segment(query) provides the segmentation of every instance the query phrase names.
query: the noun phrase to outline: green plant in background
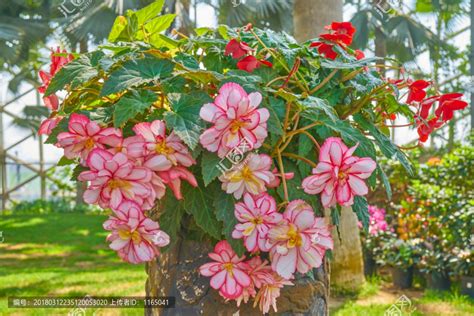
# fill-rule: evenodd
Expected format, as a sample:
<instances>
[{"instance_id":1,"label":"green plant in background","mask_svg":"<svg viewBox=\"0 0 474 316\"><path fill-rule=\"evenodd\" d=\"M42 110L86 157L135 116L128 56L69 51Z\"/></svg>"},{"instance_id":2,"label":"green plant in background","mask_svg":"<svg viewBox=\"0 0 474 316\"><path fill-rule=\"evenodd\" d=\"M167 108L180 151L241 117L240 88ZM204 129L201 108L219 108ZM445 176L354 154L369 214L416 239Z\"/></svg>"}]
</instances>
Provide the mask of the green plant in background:
<instances>
[{"instance_id":1,"label":"green plant in background","mask_svg":"<svg viewBox=\"0 0 474 316\"><path fill-rule=\"evenodd\" d=\"M407 270L415 265L419 262L420 258L420 239L415 239L405 240L399 239L392 235L392 238L390 238L381 242L382 252L376 256L378 264L391 267L398 268L403 270Z\"/></svg>"},{"instance_id":2,"label":"green plant in background","mask_svg":"<svg viewBox=\"0 0 474 316\"><path fill-rule=\"evenodd\" d=\"M39 199L31 201L22 201L14 204L8 212L9 213L17 215L24 214L41 214L64 213L105 213L97 207L92 205L80 204L76 205L70 198L68 199L61 198L57 199L45 200Z\"/></svg>"}]
</instances>

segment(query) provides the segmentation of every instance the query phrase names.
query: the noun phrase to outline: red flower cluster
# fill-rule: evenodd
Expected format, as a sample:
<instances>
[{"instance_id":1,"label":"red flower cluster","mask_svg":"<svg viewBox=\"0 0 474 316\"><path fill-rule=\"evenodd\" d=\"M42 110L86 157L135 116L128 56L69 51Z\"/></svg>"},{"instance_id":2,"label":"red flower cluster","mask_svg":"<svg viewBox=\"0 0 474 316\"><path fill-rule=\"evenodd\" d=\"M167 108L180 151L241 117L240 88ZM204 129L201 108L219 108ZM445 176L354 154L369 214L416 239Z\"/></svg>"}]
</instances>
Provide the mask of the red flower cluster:
<instances>
[{"instance_id":1,"label":"red flower cluster","mask_svg":"<svg viewBox=\"0 0 474 316\"><path fill-rule=\"evenodd\" d=\"M248 72L252 72L256 69L263 65L270 67L274 66L270 62L262 59L258 59L254 56L249 54L254 50L249 47L247 43L233 39L226 45L224 56L231 56L235 59L240 59L237 64L237 67L241 70L247 71Z\"/></svg>"},{"instance_id":2,"label":"red flower cluster","mask_svg":"<svg viewBox=\"0 0 474 316\"><path fill-rule=\"evenodd\" d=\"M324 42L313 42L309 47L316 47L319 53L329 59L334 60L338 56L337 52L333 49L336 44L341 47L345 50L347 50L349 45L352 43L353 37L356 31L355 27L349 22L332 22L332 24L325 27L325 29L329 31L329 33L321 34L319 38L324 40ZM365 56L363 52L359 50L352 51L358 60L364 58Z\"/></svg>"},{"instance_id":3,"label":"red flower cluster","mask_svg":"<svg viewBox=\"0 0 474 316\"><path fill-rule=\"evenodd\" d=\"M443 125L454 117L454 111L463 109L467 107L468 103L460 99L464 95L460 93L450 93L442 95L430 97L420 102L420 107L415 119L420 142L425 142L433 131ZM431 108L437 101L438 105L435 111L435 116L428 120Z\"/></svg>"}]
</instances>

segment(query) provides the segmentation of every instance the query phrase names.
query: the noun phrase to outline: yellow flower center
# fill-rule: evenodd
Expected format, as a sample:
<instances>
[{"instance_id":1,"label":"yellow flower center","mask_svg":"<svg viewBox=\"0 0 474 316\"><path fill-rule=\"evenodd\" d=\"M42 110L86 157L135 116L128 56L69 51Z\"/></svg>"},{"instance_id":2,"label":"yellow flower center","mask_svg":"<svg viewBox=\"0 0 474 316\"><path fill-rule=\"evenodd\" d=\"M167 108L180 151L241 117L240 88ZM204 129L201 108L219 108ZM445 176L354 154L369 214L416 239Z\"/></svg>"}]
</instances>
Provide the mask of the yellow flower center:
<instances>
[{"instance_id":1,"label":"yellow flower center","mask_svg":"<svg viewBox=\"0 0 474 316\"><path fill-rule=\"evenodd\" d=\"M258 216L254 218L250 221L255 225L259 225L263 223L263 218L260 216Z\"/></svg>"},{"instance_id":2,"label":"yellow flower center","mask_svg":"<svg viewBox=\"0 0 474 316\"><path fill-rule=\"evenodd\" d=\"M89 150L93 148L95 144L94 140L92 138L88 138L85 143L85 148Z\"/></svg>"},{"instance_id":3,"label":"yellow flower center","mask_svg":"<svg viewBox=\"0 0 474 316\"><path fill-rule=\"evenodd\" d=\"M302 239L300 235L293 224L290 224L290 227L287 233L287 237L288 239L287 244L288 248L300 247L302 244Z\"/></svg>"},{"instance_id":4,"label":"yellow flower center","mask_svg":"<svg viewBox=\"0 0 474 316\"><path fill-rule=\"evenodd\" d=\"M347 178L347 174L344 172L340 170L338 173L338 179L341 180L345 180Z\"/></svg>"},{"instance_id":5,"label":"yellow flower center","mask_svg":"<svg viewBox=\"0 0 474 316\"><path fill-rule=\"evenodd\" d=\"M176 151L173 148L167 145L165 140L162 141L156 144L155 148L155 152L158 154L162 154L166 155L168 154L172 154Z\"/></svg>"},{"instance_id":6,"label":"yellow flower center","mask_svg":"<svg viewBox=\"0 0 474 316\"><path fill-rule=\"evenodd\" d=\"M124 240L128 240L130 239L136 244L137 244L141 242L141 236L139 232L135 230L135 231L132 232L127 230L119 230L118 233L120 238Z\"/></svg>"},{"instance_id":7,"label":"yellow flower center","mask_svg":"<svg viewBox=\"0 0 474 316\"><path fill-rule=\"evenodd\" d=\"M114 189L118 188L122 188L126 189L131 188L131 184L127 181L118 179L113 179L108 182L108 187L113 190Z\"/></svg>"},{"instance_id":8,"label":"yellow flower center","mask_svg":"<svg viewBox=\"0 0 474 316\"><path fill-rule=\"evenodd\" d=\"M230 126L230 131L233 133L237 133L241 127L245 125L245 122L241 121L236 119L237 120L233 120Z\"/></svg>"},{"instance_id":9,"label":"yellow flower center","mask_svg":"<svg viewBox=\"0 0 474 316\"><path fill-rule=\"evenodd\" d=\"M222 266L222 268L226 270L232 277L233 275L233 264L229 262L230 263L224 263Z\"/></svg>"}]
</instances>

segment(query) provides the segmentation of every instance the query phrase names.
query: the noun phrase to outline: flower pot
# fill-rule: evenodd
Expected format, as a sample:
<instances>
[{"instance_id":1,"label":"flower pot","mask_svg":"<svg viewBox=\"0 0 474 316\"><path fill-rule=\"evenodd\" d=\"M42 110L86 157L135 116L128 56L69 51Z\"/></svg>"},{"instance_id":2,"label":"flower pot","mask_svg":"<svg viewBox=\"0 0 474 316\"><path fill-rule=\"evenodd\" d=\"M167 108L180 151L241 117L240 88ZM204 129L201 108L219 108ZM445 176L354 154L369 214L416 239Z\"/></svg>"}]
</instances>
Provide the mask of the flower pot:
<instances>
[{"instance_id":1,"label":"flower pot","mask_svg":"<svg viewBox=\"0 0 474 316\"><path fill-rule=\"evenodd\" d=\"M461 294L471 296L469 297L474 298L474 277L470 276L461 276Z\"/></svg>"},{"instance_id":2,"label":"flower pot","mask_svg":"<svg viewBox=\"0 0 474 316\"><path fill-rule=\"evenodd\" d=\"M427 284L427 288L431 289L436 290L444 291L449 290L451 285L449 277L447 273L443 271L442 272L436 271L432 271L432 272L426 275Z\"/></svg>"},{"instance_id":3,"label":"flower pot","mask_svg":"<svg viewBox=\"0 0 474 316\"><path fill-rule=\"evenodd\" d=\"M413 267L409 267L408 269L405 269L394 267L391 270L392 277L392 281L394 285L402 289L410 288L412 286L413 280Z\"/></svg>"},{"instance_id":4,"label":"flower pot","mask_svg":"<svg viewBox=\"0 0 474 316\"><path fill-rule=\"evenodd\" d=\"M367 251L364 251L363 255L364 263L364 275L367 276L371 276L375 275L377 271L377 267L376 262L372 254Z\"/></svg>"}]
</instances>

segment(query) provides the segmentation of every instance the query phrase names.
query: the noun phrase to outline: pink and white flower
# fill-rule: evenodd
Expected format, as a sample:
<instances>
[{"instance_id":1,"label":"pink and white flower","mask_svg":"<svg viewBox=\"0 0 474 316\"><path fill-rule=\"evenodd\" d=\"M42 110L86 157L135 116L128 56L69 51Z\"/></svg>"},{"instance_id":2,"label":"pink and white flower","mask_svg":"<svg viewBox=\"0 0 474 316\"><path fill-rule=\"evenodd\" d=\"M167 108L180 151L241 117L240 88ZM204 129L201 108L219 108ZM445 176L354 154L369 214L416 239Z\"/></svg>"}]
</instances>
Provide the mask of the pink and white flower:
<instances>
[{"instance_id":1,"label":"pink and white flower","mask_svg":"<svg viewBox=\"0 0 474 316\"><path fill-rule=\"evenodd\" d=\"M158 172L157 174L164 184L165 184L173 191L174 195L178 200L182 199L181 186L181 180L185 180L194 187L197 187L198 185L197 181L194 176L190 171L183 167L172 167L171 169L164 171ZM159 180L154 179L154 184L156 188L156 184L155 181Z\"/></svg>"},{"instance_id":2,"label":"pink and white flower","mask_svg":"<svg viewBox=\"0 0 474 316\"><path fill-rule=\"evenodd\" d=\"M244 288L241 295L235 299L238 307L242 302L247 303L251 297L255 297L257 293L256 289L258 289L264 284L271 282L273 272L268 264L268 260L262 260L259 256L255 256L245 262L247 266L247 272L250 277L251 281L250 285Z\"/></svg>"},{"instance_id":3,"label":"pink and white flower","mask_svg":"<svg viewBox=\"0 0 474 316\"><path fill-rule=\"evenodd\" d=\"M248 193L244 193L244 202L240 202L235 205L235 216L240 223L236 225L232 235L233 238L238 239L244 238L244 244L249 252L264 251L268 251L266 244L266 239L269 229L282 220L282 215L277 212L276 202L275 199L266 193L263 193L257 196L253 196Z\"/></svg>"},{"instance_id":4,"label":"pink and white flower","mask_svg":"<svg viewBox=\"0 0 474 316\"><path fill-rule=\"evenodd\" d=\"M126 201L121 204L115 212L103 225L104 229L111 231L106 240L111 242L110 248L116 251L123 260L135 264L150 261L159 254L159 247L163 247L169 244L170 240L169 236L161 230L158 223L144 216L138 204L131 201Z\"/></svg>"},{"instance_id":5,"label":"pink and white flower","mask_svg":"<svg viewBox=\"0 0 474 316\"><path fill-rule=\"evenodd\" d=\"M272 269L285 279L291 279L295 272L306 273L311 269L321 266L326 249L333 249L333 243L329 229L322 218L315 218L313 210L310 205L302 200L295 200L289 203L283 215L284 220L269 230L267 243L270 250L270 257L272 264Z\"/></svg>"},{"instance_id":6,"label":"pink and white flower","mask_svg":"<svg viewBox=\"0 0 474 316\"><path fill-rule=\"evenodd\" d=\"M63 53L67 53L64 49L61 53L60 47L57 47L56 52L53 50L51 50L51 61L50 68L49 72L41 70L39 72L39 76L42 82L42 86L38 87L38 92L44 95L49 85L51 80L58 71L62 67L73 59L73 55L68 55L67 57L63 56L55 56L55 54ZM47 107L51 110L56 111L59 106L59 99L54 93L48 96L43 98L46 107Z\"/></svg>"},{"instance_id":7,"label":"pink and white flower","mask_svg":"<svg viewBox=\"0 0 474 316\"><path fill-rule=\"evenodd\" d=\"M275 175L270 170L272 164L272 160L270 156L262 154L256 154L250 153L240 165L220 176L219 179L222 183L222 189L226 191L229 194L233 194L236 199L240 199L245 192L248 192L256 195L266 191L266 185L275 180Z\"/></svg>"},{"instance_id":8,"label":"pink and white flower","mask_svg":"<svg viewBox=\"0 0 474 316\"><path fill-rule=\"evenodd\" d=\"M213 103L206 104L201 108L200 115L202 119L215 125L205 131L200 137L200 141L203 146L211 152L216 152L221 159L231 150L237 146L244 140L249 143L251 148L259 148L267 136L267 121L269 117L269 112L266 108L257 109L262 100L262 95L257 92L247 94L245 90L238 84L234 83L226 83L220 89L218 94Z\"/></svg>"},{"instance_id":9,"label":"pink and white flower","mask_svg":"<svg viewBox=\"0 0 474 316\"><path fill-rule=\"evenodd\" d=\"M168 169L171 165L175 166L180 165L188 167L196 163L189 152L187 148L176 134L172 133L167 136L166 133L166 126L164 122L160 120L154 120L156 121L136 124L133 129L135 133L143 138L143 142L135 142L129 145L127 149L131 156L136 157L148 156L147 160L154 160L159 170L152 169L156 171L162 171Z\"/></svg>"},{"instance_id":10,"label":"pink and white flower","mask_svg":"<svg viewBox=\"0 0 474 316\"><path fill-rule=\"evenodd\" d=\"M349 206L353 204L353 200L356 195L362 196L368 194L368 188L364 181L370 176L376 167L375 161L368 157L360 158L353 155L358 145L349 148L344 144L340 138L332 137L327 139L321 148L319 156L319 164L311 171L314 174L304 179L302 183L305 192L309 194L317 194L321 193L321 200L324 207L331 207L338 203L343 206Z\"/></svg>"},{"instance_id":11,"label":"pink and white flower","mask_svg":"<svg viewBox=\"0 0 474 316\"><path fill-rule=\"evenodd\" d=\"M250 285L251 279L246 271L248 268L244 262L245 256L239 258L226 240L222 240L215 245L214 252L209 253L209 257L215 262L206 263L199 268L201 275L208 277L211 277L210 283L211 287L219 291L220 295L227 299L235 299L241 295L244 289Z\"/></svg>"},{"instance_id":12,"label":"pink and white flower","mask_svg":"<svg viewBox=\"0 0 474 316\"><path fill-rule=\"evenodd\" d=\"M290 281L285 279L274 273L271 278L269 278L266 282L262 284L258 293L255 298L254 306L258 305L263 314L269 313L271 306L275 310L273 311L278 312L276 303L277 299L280 295L280 289L287 285L295 285Z\"/></svg>"},{"instance_id":13,"label":"pink and white flower","mask_svg":"<svg viewBox=\"0 0 474 316\"><path fill-rule=\"evenodd\" d=\"M118 153L114 155L108 151L103 149L94 149L90 154L87 160L87 166L91 169L81 173L78 178L81 181L90 181L90 185L84 194L84 201L89 204L98 204L103 208L111 208L115 210L119 208L120 204L127 200L135 201L142 209L150 209L153 203L145 203L150 196L153 197L154 193L150 183L152 176L152 172L147 168L135 166L123 153Z\"/></svg>"},{"instance_id":14,"label":"pink and white flower","mask_svg":"<svg viewBox=\"0 0 474 316\"><path fill-rule=\"evenodd\" d=\"M70 117L68 125L69 132L62 132L57 136L58 141L56 145L57 146L64 149L64 155L70 159L80 157L82 162L86 161L89 154L94 148L105 148L104 144L115 148L121 141L123 135L119 129L111 128L101 128L98 123L92 121L85 115L73 113Z\"/></svg>"},{"instance_id":15,"label":"pink and white flower","mask_svg":"<svg viewBox=\"0 0 474 316\"><path fill-rule=\"evenodd\" d=\"M62 116L56 116L54 117L45 119L40 125L38 132L39 135L50 135L52 131L59 123L63 118Z\"/></svg>"}]
</instances>

